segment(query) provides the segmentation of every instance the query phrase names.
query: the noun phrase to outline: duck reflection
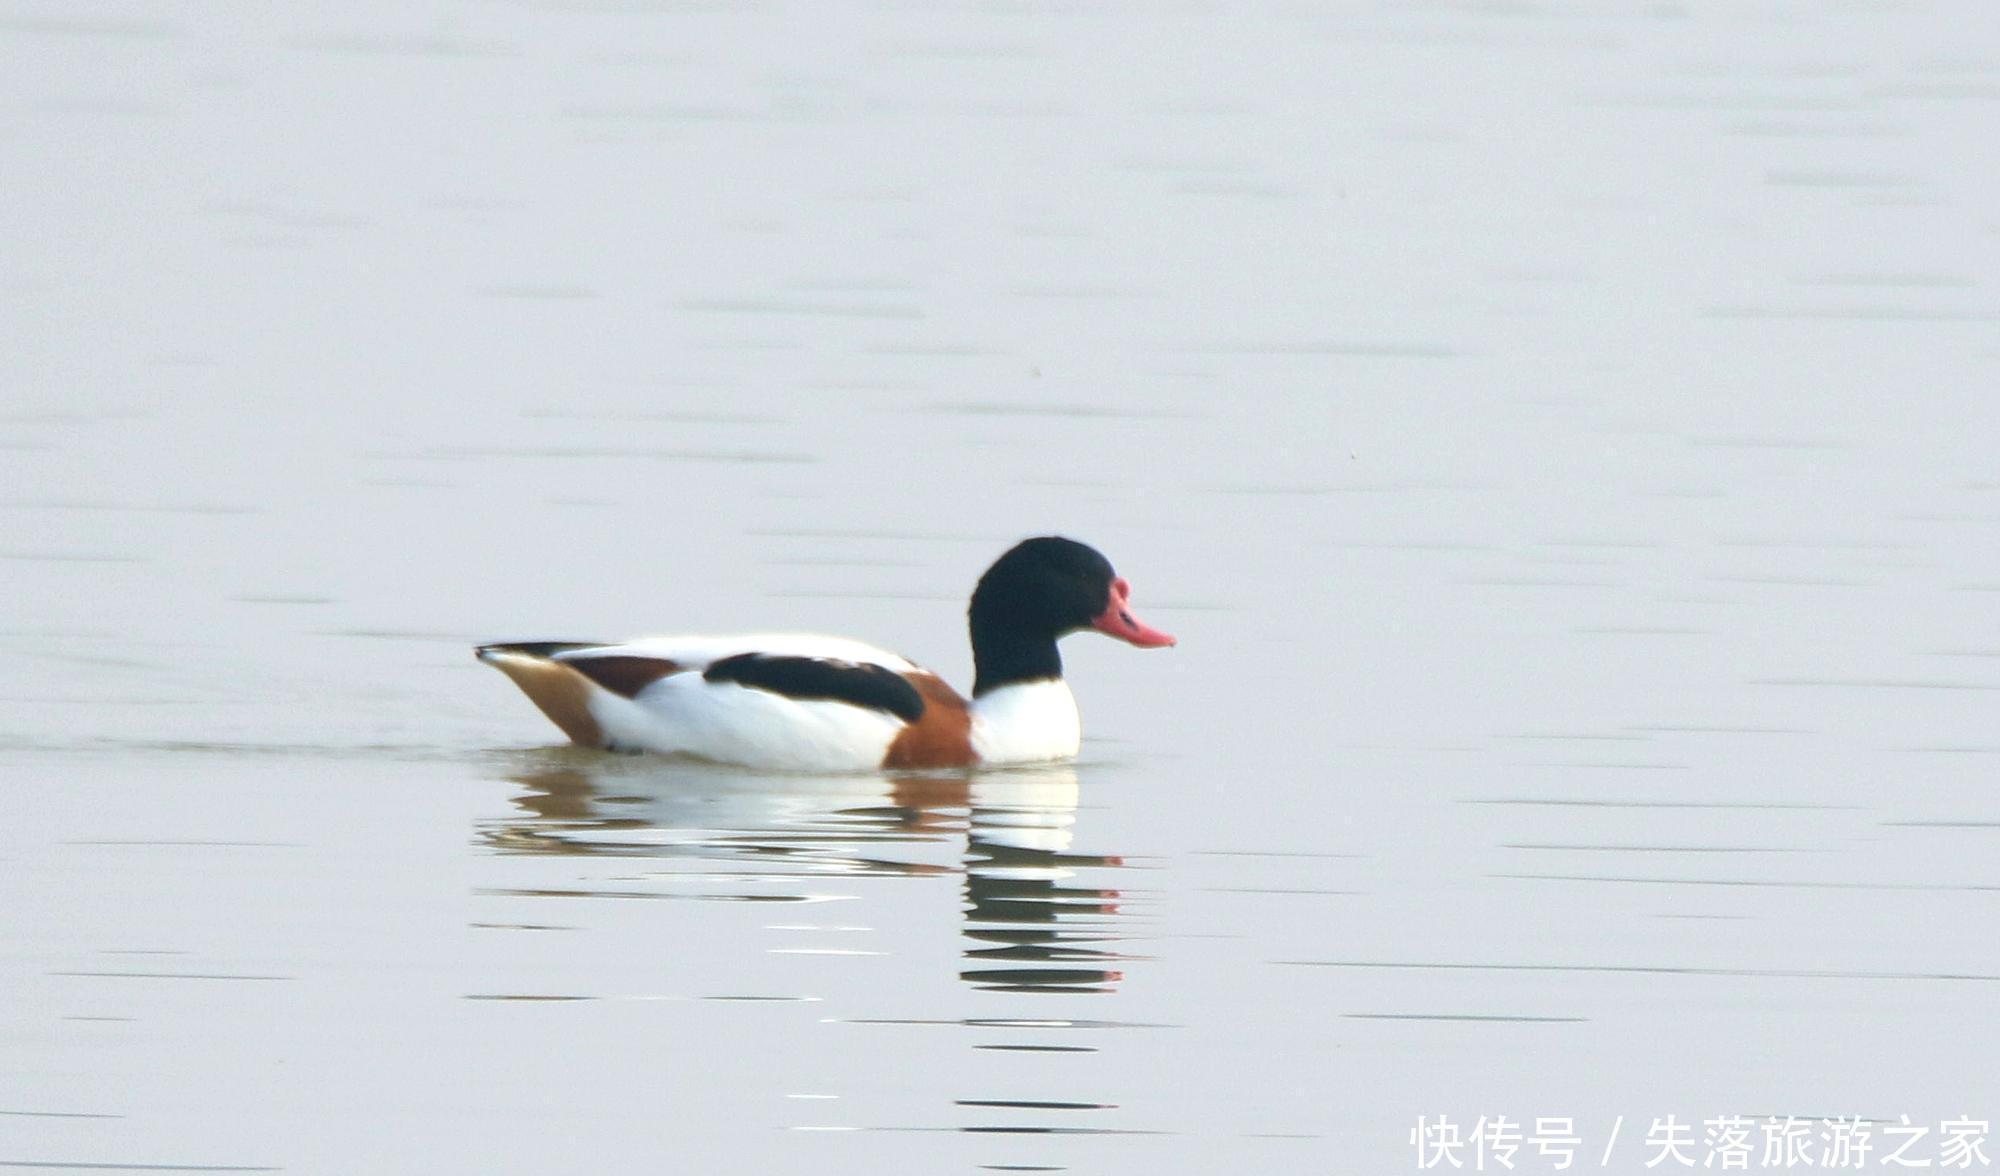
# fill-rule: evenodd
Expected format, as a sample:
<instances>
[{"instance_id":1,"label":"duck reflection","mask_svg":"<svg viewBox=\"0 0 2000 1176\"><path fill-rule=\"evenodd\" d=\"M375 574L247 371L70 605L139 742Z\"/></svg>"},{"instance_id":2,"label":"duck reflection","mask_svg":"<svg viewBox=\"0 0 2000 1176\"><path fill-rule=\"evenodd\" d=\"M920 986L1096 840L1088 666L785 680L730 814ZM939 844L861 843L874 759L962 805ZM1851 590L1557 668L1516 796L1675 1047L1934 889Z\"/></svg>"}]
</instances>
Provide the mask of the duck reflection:
<instances>
[{"instance_id":1,"label":"duck reflection","mask_svg":"<svg viewBox=\"0 0 2000 1176\"><path fill-rule=\"evenodd\" d=\"M1124 936L1120 889L1086 884L1083 872L1123 866L1122 857L1072 852L1080 783L1071 765L946 774L891 774L839 777L788 777L649 757L619 758L561 748L523 754L502 774L525 789L511 800L519 813L483 826L484 841L500 852L622 856L699 862L699 878L754 890L703 897L802 902L825 897L809 880L845 875L932 877L954 873L963 879L964 981L980 989L1026 993L1108 993L1122 977L1116 945Z\"/></svg>"},{"instance_id":2,"label":"duck reflection","mask_svg":"<svg viewBox=\"0 0 2000 1176\"><path fill-rule=\"evenodd\" d=\"M980 799L970 810L965 856L966 936L974 943L964 954L978 965L961 972L961 978L980 988L1022 992L1107 992L1123 975L1102 965L1124 958L1109 946L1119 941L1120 890L1079 884L1079 870L1124 865L1121 857L1070 853L1080 785L1072 768L1032 775L1005 774L977 779L972 787Z\"/></svg>"}]
</instances>

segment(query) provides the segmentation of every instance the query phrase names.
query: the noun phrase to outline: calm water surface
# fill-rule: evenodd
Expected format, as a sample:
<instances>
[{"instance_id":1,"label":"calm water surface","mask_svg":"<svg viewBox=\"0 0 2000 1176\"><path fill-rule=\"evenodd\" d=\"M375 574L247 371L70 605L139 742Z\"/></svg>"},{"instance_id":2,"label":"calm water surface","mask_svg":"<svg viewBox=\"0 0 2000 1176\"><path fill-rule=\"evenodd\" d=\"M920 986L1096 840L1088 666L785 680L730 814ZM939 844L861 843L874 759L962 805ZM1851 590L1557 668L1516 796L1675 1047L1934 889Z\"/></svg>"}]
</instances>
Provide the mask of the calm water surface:
<instances>
[{"instance_id":1,"label":"calm water surface","mask_svg":"<svg viewBox=\"0 0 2000 1176\"><path fill-rule=\"evenodd\" d=\"M1415 1168L1417 1121L1571 1118L1581 1167L1646 1172L1648 1127L1726 1115L1926 1123L1999 1117L2000 894L2000 301L2000 18L1983 3L827 5L476 2L210 8L12 3L0 8L7 248L0 256L0 799L0 1168L310 1172L797 1171L1355 1172ZM976 573L1014 538L1057 530L1101 545L1180 648L1152 654L1078 637L1067 651L1088 734L1077 765L967 777L793 778L574 751L467 648L479 640L798 627L867 637L967 682L962 601Z\"/></svg>"}]
</instances>

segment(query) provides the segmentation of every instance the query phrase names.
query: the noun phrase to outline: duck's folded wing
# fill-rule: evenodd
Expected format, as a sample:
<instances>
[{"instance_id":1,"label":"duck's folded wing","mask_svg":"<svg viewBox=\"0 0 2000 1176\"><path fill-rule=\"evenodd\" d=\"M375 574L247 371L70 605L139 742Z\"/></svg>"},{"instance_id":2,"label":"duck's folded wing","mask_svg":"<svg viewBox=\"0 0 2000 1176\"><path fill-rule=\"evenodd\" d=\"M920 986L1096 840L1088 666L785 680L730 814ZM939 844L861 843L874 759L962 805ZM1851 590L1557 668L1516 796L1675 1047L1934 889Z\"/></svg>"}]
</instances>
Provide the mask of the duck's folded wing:
<instances>
[{"instance_id":1,"label":"duck's folded wing","mask_svg":"<svg viewBox=\"0 0 2000 1176\"><path fill-rule=\"evenodd\" d=\"M753 653L769 657L803 658L877 666L903 674L919 668L913 663L893 653L856 640L813 634L791 633L760 633L728 636L672 636L639 638L619 643L569 647L552 654L565 660L604 657L653 658L672 662L684 668L701 671L719 660Z\"/></svg>"},{"instance_id":2,"label":"duck's folded wing","mask_svg":"<svg viewBox=\"0 0 2000 1176\"><path fill-rule=\"evenodd\" d=\"M888 712L906 723L914 723L923 716L926 701L907 676L878 664L763 653L745 653L722 658L708 665L701 676L710 683L730 682L799 700L832 701Z\"/></svg>"}]
</instances>

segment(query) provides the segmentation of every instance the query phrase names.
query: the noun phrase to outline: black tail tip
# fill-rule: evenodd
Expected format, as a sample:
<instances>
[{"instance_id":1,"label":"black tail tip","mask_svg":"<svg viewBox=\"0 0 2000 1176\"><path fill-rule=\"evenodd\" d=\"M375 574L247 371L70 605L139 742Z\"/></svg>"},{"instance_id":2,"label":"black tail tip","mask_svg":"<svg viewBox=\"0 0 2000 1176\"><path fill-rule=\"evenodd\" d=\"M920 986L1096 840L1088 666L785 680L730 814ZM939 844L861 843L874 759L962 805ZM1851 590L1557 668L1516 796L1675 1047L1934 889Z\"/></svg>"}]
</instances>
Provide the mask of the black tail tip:
<instances>
[{"instance_id":1,"label":"black tail tip","mask_svg":"<svg viewBox=\"0 0 2000 1176\"><path fill-rule=\"evenodd\" d=\"M566 651L597 647L601 642L545 641L484 644L475 648L475 657L481 661L490 661L493 657L504 654L512 654L542 658L548 658Z\"/></svg>"}]
</instances>

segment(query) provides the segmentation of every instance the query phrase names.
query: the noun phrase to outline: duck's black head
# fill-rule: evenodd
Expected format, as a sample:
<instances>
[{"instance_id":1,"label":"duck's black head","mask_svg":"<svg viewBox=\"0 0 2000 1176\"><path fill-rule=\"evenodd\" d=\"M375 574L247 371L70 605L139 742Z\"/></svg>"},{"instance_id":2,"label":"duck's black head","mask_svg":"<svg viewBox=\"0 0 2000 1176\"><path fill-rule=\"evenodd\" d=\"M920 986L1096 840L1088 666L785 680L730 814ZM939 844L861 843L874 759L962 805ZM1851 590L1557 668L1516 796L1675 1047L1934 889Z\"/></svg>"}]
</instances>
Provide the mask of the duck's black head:
<instances>
[{"instance_id":1,"label":"duck's black head","mask_svg":"<svg viewBox=\"0 0 2000 1176\"><path fill-rule=\"evenodd\" d=\"M974 697L1009 683L1061 677L1057 638L1091 627L1142 648L1172 645L1175 639L1138 621L1128 607L1130 584L1118 577L1106 557L1087 545L1059 536L1026 539L1002 555L982 576L971 598L969 617L976 672Z\"/></svg>"}]
</instances>

